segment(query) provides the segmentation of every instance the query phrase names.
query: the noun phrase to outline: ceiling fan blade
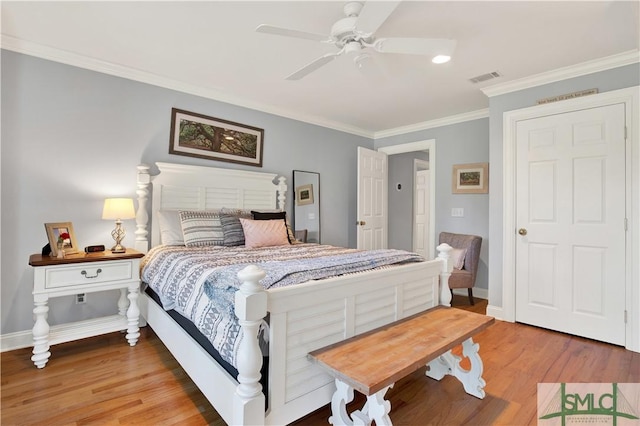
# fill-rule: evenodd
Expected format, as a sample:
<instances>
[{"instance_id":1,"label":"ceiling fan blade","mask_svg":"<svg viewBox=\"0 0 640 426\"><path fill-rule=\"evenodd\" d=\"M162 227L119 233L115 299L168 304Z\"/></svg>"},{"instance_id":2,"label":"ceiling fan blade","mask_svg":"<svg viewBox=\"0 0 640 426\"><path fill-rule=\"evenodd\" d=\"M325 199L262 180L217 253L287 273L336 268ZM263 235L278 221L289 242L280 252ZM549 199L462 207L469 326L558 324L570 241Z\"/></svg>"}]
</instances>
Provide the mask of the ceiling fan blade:
<instances>
[{"instance_id":1,"label":"ceiling fan blade","mask_svg":"<svg viewBox=\"0 0 640 426\"><path fill-rule=\"evenodd\" d=\"M333 60L343 52L343 50L336 53L330 53L323 56L313 61L285 78L288 80L299 80L314 71L320 68Z\"/></svg>"},{"instance_id":2,"label":"ceiling fan blade","mask_svg":"<svg viewBox=\"0 0 640 426\"><path fill-rule=\"evenodd\" d=\"M374 41L374 49L379 52L384 53L393 53L436 56L437 55L444 55L451 56L456 46L456 41L452 39L433 39L411 38L381 38Z\"/></svg>"},{"instance_id":3,"label":"ceiling fan blade","mask_svg":"<svg viewBox=\"0 0 640 426\"><path fill-rule=\"evenodd\" d=\"M296 30L283 28L265 24L261 24L256 28L256 32L264 33L283 36L306 39L310 40L319 41L331 41L330 36L312 33Z\"/></svg>"},{"instance_id":4,"label":"ceiling fan blade","mask_svg":"<svg viewBox=\"0 0 640 426\"><path fill-rule=\"evenodd\" d=\"M369 1L365 3L361 11L355 24L355 31L361 34L372 35L382 25L395 9L401 1L397 0L395 1Z\"/></svg>"}]
</instances>

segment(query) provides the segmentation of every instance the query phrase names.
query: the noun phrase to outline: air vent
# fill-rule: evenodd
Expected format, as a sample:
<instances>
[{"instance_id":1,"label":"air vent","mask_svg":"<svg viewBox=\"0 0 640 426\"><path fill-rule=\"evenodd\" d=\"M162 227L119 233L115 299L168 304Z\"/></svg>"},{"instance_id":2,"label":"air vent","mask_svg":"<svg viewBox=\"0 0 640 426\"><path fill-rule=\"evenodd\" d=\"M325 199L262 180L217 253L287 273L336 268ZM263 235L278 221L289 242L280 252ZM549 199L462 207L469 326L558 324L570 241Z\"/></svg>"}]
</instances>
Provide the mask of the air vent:
<instances>
[{"instance_id":1,"label":"air vent","mask_svg":"<svg viewBox=\"0 0 640 426\"><path fill-rule=\"evenodd\" d=\"M501 77L500 73L496 71L489 73L474 77L469 80L473 83L478 83L487 81L496 78Z\"/></svg>"}]
</instances>

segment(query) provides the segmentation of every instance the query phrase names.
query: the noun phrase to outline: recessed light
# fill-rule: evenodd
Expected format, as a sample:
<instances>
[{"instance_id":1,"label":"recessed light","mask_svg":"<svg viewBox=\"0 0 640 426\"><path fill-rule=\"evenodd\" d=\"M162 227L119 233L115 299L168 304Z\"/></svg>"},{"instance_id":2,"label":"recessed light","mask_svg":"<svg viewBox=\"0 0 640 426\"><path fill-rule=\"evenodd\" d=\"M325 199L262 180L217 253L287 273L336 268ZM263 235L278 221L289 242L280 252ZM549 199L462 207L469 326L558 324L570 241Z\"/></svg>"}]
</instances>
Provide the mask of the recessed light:
<instances>
[{"instance_id":1,"label":"recessed light","mask_svg":"<svg viewBox=\"0 0 640 426\"><path fill-rule=\"evenodd\" d=\"M432 60L433 63L438 64L442 64L450 61L451 57L446 55L436 55Z\"/></svg>"}]
</instances>

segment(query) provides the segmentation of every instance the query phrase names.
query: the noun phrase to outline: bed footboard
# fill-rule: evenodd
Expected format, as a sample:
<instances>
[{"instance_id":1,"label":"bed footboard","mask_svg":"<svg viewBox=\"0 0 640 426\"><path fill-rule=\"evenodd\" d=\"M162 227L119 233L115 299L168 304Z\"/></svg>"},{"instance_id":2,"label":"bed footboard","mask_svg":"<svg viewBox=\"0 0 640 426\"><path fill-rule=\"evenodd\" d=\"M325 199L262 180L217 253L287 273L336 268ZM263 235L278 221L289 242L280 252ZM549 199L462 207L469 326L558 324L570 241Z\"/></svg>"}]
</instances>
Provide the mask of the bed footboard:
<instances>
[{"instance_id":1,"label":"bed footboard","mask_svg":"<svg viewBox=\"0 0 640 426\"><path fill-rule=\"evenodd\" d=\"M438 247L439 255L435 260L306 283L290 288L264 291L259 283L265 273L255 266L249 266L238 274L243 283L236 295L236 312L245 337L241 343L238 356L238 384L234 397L234 415L231 424L287 424L330 402L335 385L332 378L307 359L307 354L312 351L442 304L449 306L451 297L447 282L451 272L449 258L450 246L444 244ZM264 414L264 397L259 383L262 358L257 337L259 325L268 310L270 316L268 413Z\"/></svg>"}]
</instances>

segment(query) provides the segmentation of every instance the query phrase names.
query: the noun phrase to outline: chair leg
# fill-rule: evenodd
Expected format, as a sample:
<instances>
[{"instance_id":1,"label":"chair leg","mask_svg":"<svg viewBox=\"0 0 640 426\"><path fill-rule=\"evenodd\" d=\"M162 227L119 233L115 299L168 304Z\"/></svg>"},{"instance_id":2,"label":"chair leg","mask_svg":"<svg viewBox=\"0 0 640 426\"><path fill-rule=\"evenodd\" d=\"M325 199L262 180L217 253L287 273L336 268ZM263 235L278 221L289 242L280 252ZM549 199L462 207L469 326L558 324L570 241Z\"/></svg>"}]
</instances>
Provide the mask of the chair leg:
<instances>
[{"instance_id":1,"label":"chair leg","mask_svg":"<svg viewBox=\"0 0 640 426\"><path fill-rule=\"evenodd\" d=\"M468 294L469 300L471 305L474 305L474 301L472 292L472 288L468 288Z\"/></svg>"}]
</instances>

